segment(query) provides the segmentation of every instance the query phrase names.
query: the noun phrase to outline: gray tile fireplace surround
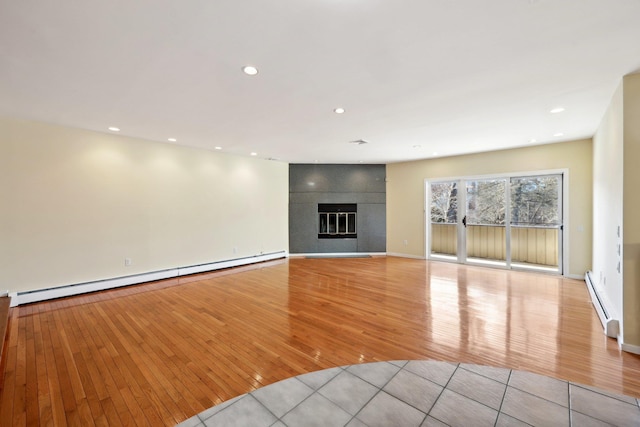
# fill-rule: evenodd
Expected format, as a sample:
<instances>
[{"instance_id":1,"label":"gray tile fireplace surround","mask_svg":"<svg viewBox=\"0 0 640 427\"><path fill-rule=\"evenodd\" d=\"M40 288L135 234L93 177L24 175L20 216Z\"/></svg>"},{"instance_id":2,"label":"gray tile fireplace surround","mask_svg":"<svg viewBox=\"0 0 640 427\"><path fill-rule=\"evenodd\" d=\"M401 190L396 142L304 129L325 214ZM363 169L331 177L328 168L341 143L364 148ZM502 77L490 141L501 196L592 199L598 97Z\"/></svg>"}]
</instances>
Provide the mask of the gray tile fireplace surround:
<instances>
[{"instance_id":1,"label":"gray tile fireplace surround","mask_svg":"<svg viewBox=\"0 0 640 427\"><path fill-rule=\"evenodd\" d=\"M179 427L248 426L256 427L265 426L347 426L351 427L376 426L584 426L640 426L640 403L636 398L609 393L595 388L521 371L475 365L432 361L390 361L347 366L318 371L281 381L237 397L207 410L181 423Z\"/></svg>"},{"instance_id":2,"label":"gray tile fireplace surround","mask_svg":"<svg viewBox=\"0 0 640 427\"><path fill-rule=\"evenodd\" d=\"M386 253L386 165L306 164L292 164L289 169L289 251L293 254L344 253ZM319 211L324 204L352 204L357 206L356 236L333 236L341 238L319 238L320 230Z\"/></svg>"}]
</instances>

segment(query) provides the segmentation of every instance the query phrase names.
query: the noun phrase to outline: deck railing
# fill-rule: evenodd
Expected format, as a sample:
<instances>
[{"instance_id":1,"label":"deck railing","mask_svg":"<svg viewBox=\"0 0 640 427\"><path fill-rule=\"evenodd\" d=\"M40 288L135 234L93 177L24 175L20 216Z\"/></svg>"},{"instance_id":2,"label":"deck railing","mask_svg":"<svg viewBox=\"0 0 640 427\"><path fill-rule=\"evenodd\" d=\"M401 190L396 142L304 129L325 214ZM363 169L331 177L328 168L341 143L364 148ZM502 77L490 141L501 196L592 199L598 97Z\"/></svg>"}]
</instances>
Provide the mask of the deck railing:
<instances>
[{"instance_id":1,"label":"deck railing","mask_svg":"<svg viewBox=\"0 0 640 427\"><path fill-rule=\"evenodd\" d=\"M558 235L559 229L555 227L525 226L517 226L511 225L511 261L547 266L558 266ZM483 225L467 225L467 257L506 261L506 233L505 226ZM432 223L431 228L431 252L436 254L457 255L457 224L442 224Z\"/></svg>"}]
</instances>

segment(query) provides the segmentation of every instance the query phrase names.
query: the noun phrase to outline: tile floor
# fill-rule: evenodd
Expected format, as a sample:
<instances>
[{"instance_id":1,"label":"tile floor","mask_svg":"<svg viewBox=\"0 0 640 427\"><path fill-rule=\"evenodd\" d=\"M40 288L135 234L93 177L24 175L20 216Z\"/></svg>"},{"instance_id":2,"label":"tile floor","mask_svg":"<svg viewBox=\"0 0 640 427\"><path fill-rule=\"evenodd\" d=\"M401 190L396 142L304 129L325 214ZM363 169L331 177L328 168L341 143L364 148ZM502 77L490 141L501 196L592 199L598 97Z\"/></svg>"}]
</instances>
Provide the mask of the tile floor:
<instances>
[{"instance_id":1,"label":"tile floor","mask_svg":"<svg viewBox=\"0 0 640 427\"><path fill-rule=\"evenodd\" d=\"M466 364L456 364L434 361L392 361L346 366L319 371L281 381L237 397L207 410L181 423L179 427L248 426L254 427L267 426L347 426L351 427L376 426L561 426L640 426L640 402L635 398L613 394L590 387L521 371Z\"/></svg>"}]
</instances>

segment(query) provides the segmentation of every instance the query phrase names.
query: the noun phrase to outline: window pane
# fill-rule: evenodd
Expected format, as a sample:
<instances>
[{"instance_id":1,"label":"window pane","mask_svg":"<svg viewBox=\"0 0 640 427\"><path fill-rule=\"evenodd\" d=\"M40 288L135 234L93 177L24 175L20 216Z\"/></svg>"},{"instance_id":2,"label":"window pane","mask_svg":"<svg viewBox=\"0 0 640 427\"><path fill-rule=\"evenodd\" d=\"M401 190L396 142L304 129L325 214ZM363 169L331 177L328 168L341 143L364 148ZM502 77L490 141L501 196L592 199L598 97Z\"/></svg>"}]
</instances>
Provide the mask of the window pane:
<instances>
[{"instance_id":1,"label":"window pane","mask_svg":"<svg viewBox=\"0 0 640 427\"><path fill-rule=\"evenodd\" d=\"M443 182L441 183L431 183L431 223L457 223L457 186L456 182Z\"/></svg>"},{"instance_id":2,"label":"window pane","mask_svg":"<svg viewBox=\"0 0 640 427\"><path fill-rule=\"evenodd\" d=\"M496 180L487 180L467 181L467 224L484 225L503 225L505 222L505 197L506 179L498 179Z\"/></svg>"},{"instance_id":3,"label":"window pane","mask_svg":"<svg viewBox=\"0 0 640 427\"><path fill-rule=\"evenodd\" d=\"M511 223L515 225L559 225L559 211L558 206L560 178L557 176L543 176L539 177L533 177L511 178Z\"/></svg>"}]
</instances>

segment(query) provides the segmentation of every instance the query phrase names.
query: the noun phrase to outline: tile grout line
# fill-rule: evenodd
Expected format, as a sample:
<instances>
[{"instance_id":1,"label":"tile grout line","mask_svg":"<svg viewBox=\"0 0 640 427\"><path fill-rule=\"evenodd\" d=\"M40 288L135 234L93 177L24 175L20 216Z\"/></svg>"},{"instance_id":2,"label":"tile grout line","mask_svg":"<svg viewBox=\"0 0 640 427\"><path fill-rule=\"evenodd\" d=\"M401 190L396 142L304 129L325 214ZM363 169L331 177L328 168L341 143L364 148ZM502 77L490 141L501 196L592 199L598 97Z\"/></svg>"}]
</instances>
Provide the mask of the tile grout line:
<instances>
[{"instance_id":1,"label":"tile grout line","mask_svg":"<svg viewBox=\"0 0 640 427\"><path fill-rule=\"evenodd\" d=\"M288 410L280 417L276 417L276 422L281 421L285 426L287 425L282 419L288 414L301 405L315 394L317 394L321 397L327 400L341 409L345 410L320 393L319 394L319 390L335 379L341 372L332 377L321 386L316 389L312 389L312 393L297 404ZM297 376L293 377L298 380L302 384L310 388L309 386L302 381ZM344 373L347 370L342 367L340 367ZM317 372L322 372L320 371L314 371Z\"/></svg>"},{"instance_id":2,"label":"tile grout line","mask_svg":"<svg viewBox=\"0 0 640 427\"><path fill-rule=\"evenodd\" d=\"M567 391L568 397L569 419L569 427L573 427L572 407L572 399L571 401L572 394L572 390L571 383L567 381L567 385L568 393Z\"/></svg>"},{"instance_id":3,"label":"tile grout line","mask_svg":"<svg viewBox=\"0 0 640 427\"><path fill-rule=\"evenodd\" d=\"M231 399L236 401L203 420L200 414L196 414L197 419L202 425L206 425L206 421L225 411L250 396L263 408L275 418L274 424L280 422L287 424L281 419L305 402L316 393L331 403L335 404L332 400L318 392L342 373L346 372L354 376L377 389L373 396L362 405L354 415L350 414L339 405L342 410L351 416L347 424L353 421L371 401L383 391L390 396L424 414L423 424L429 416L431 412L446 390L471 400L495 411L495 409L483 403L448 388L453 378L459 370L465 371L493 381L500 382L492 378L465 368L461 362L455 364L455 368L443 387L431 379L415 373L405 368L411 360L405 360L403 365L399 366L388 361L381 361L372 363L385 363L399 369L381 386L377 386L347 369L361 364L340 366L341 372L333 376L318 388L314 389L298 378L300 375L293 377L301 384L312 389L312 393L297 404L290 408L280 417L275 414L257 398L253 394L257 389ZM416 376L443 388L430 407L426 412L398 397L383 390L401 371ZM591 392L603 398L610 399L622 404L628 404L640 411L640 399L633 398L634 402L630 403L613 396L589 388L580 384L575 384L565 380L561 380L567 385L567 391L568 403L566 407L555 401L537 395L528 391L509 385L515 371L510 368L494 426L496 427L501 414L508 415L502 411L509 388L519 391L533 397L567 409L569 427L574 426L572 413L576 412L599 421L605 421L579 411L573 410L572 405L572 386L574 385L587 392ZM441 363L447 363L454 366L453 362L435 361ZM514 416L513 418L524 423L529 424ZM442 421L432 416L437 421Z\"/></svg>"},{"instance_id":4,"label":"tile grout line","mask_svg":"<svg viewBox=\"0 0 640 427\"><path fill-rule=\"evenodd\" d=\"M634 405L634 403L630 403L627 401L621 399L618 397L630 397L635 400L637 405L640 406L638 402L639 399L634 398L631 396L622 395L604 390L599 391L597 387L591 386L584 384L570 382L568 381L570 385L573 385L584 390L598 394L604 397L613 399L626 404ZM601 392L604 391L605 393Z\"/></svg>"},{"instance_id":5,"label":"tile grout line","mask_svg":"<svg viewBox=\"0 0 640 427\"><path fill-rule=\"evenodd\" d=\"M275 422L280 421L280 418L278 417L268 408L258 399L255 396L251 395L251 392L246 394L249 395L256 401L265 409L272 415L276 418L276 420L273 424L272 422L272 426ZM235 405L236 402L233 403L235 404L228 406L232 406ZM218 414L214 414L214 416L216 415Z\"/></svg>"},{"instance_id":6,"label":"tile grout line","mask_svg":"<svg viewBox=\"0 0 640 427\"><path fill-rule=\"evenodd\" d=\"M592 393L597 394L602 398L606 398L614 400L621 404L626 404L635 407L636 405L631 404L627 402L614 398L605 394L601 393L582 387L578 384L572 384L588 392L594 392ZM596 415L588 414L583 411L575 410L571 410L575 413L577 413L594 420L605 423L609 423L609 421L599 418L600 414ZM640 413L640 403L637 408Z\"/></svg>"},{"instance_id":7,"label":"tile grout line","mask_svg":"<svg viewBox=\"0 0 640 427\"><path fill-rule=\"evenodd\" d=\"M513 370L509 368L509 373L502 398L498 410L498 415L494 424L494 427L496 427L501 414L502 414L502 408L509 386L509 384Z\"/></svg>"},{"instance_id":8,"label":"tile grout line","mask_svg":"<svg viewBox=\"0 0 640 427\"><path fill-rule=\"evenodd\" d=\"M352 374L366 382L379 389L378 390L365 404L364 403L361 407L352 417L346 425L353 421L362 410L378 395L382 392L384 387L390 383L398 374L400 371L404 370L404 366L406 366L407 363L403 366L398 368L401 368L384 384L380 387L377 386L365 380L354 374ZM391 363L387 361L388 362L381 362L384 363L388 363L392 365L393 366L398 367L398 366ZM424 416L423 423L426 418L427 415ZM358 421L362 422L364 425L365 423L358 419ZM402 400L398 399L404 403L407 403ZM396 397L392 396L393 397L397 399ZM351 365L349 366L353 366L355 365Z\"/></svg>"},{"instance_id":9,"label":"tile grout line","mask_svg":"<svg viewBox=\"0 0 640 427\"><path fill-rule=\"evenodd\" d=\"M441 397L445 390L448 390L447 388L447 387L451 381L458 369L465 369L460 367L461 363L457 363L456 368L451 375L447 382L443 387L437 398L435 399L433 404L427 413L427 417L429 417L431 412ZM448 424L441 420L435 417L431 416L434 419L444 424L448 425ZM452 390L449 390L449 391L456 393Z\"/></svg>"}]
</instances>

